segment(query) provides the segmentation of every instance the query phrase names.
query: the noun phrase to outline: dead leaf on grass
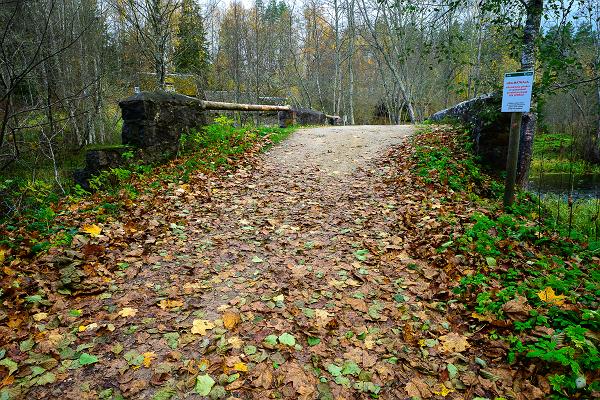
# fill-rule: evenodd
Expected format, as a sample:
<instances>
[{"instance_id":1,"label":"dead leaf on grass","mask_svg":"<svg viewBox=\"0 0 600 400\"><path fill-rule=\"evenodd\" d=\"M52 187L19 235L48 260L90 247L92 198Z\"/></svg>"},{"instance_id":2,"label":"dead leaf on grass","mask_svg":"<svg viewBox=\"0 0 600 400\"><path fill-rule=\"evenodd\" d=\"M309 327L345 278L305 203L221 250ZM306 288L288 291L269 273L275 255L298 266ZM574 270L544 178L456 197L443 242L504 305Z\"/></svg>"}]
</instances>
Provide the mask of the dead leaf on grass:
<instances>
[{"instance_id":1,"label":"dead leaf on grass","mask_svg":"<svg viewBox=\"0 0 600 400\"><path fill-rule=\"evenodd\" d=\"M466 337L453 332L442 336L438 338L441 343L442 348L444 352L450 353L459 352L465 351L470 346L467 341Z\"/></svg>"}]
</instances>

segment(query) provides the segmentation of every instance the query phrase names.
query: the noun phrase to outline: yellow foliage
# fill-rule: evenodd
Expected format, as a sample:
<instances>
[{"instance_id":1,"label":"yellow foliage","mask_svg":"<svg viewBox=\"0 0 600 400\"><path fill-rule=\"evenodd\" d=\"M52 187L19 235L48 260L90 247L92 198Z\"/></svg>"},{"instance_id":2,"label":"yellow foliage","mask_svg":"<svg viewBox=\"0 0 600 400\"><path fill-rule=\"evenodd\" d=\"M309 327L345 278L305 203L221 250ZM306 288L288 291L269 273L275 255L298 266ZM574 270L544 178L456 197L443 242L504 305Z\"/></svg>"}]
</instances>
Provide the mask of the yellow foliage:
<instances>
[{"instance_id":1,"label":"yellow foliage","mask_svg":"<svg viewBox=\"0 0 600 400\"><path fill-rule=\"evenodd\" d=\"M558 306L563 305L565 300L565 296L563 295L556 295L554 291L551 287L547 287L541 291L537 293L538 297L543 301L550 304Z\"/></svg>"},{"instance_id":2,"label":"yellow foliage","mask_svg":"<svg viewBox=\"0 0 600 400\"><path fill-rule=\"evenodd\" d=\"M82 232L87 233L91 236L94 237L96 237L100 235L102 231L102 228L97 225L93 224L94 225L84 225L82 229Z\"/></svg>"},{"instance_id":3,"label":"yellow foliage","mask_svg":"<svg viewBox=\"0 0 600 400\"><path fill-rule=\"evenodd\" d=\"M126 307L119 311L118 315L122 317L132 317L136 315L137 311L137 309L129 307Z\"/></svg>"},{"instance_id":4,"label":"yellow foliage","mask_svg":"<svg viewBox=\"0 0 600 400\"><path fill-rule=\"evenodd\" d=\"M199 334L203 336L207 334L207 330L212 330L215 326L211 321L207 320L196 319L194 320L193 321L193 325L191 331L192 334Z\"/></svg>"}]
</instances>

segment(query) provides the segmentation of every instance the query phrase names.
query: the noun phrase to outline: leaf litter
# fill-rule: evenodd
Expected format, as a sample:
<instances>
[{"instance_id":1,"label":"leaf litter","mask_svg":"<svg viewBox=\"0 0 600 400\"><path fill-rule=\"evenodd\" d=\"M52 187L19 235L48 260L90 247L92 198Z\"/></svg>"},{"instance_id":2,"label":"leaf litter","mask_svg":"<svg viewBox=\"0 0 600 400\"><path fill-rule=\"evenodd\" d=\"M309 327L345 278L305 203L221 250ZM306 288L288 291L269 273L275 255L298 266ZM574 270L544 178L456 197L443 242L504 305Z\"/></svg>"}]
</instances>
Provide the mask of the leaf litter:
<instances>
[{"instance_id":1,"label":"leaf litter","mask_svg":"<svg viewBox=\"0 0 600 400\"><path fill-rule=\"evenodd\" d=\"M435 218L450 207L440 201L442 194L414 174L413 145L406 143L390 148L352 173L330 174L312 165L283 166L251 153L232 170L211 177L197 176L195 185L165 187L130 207L130 215L109 219L102 227L88 222L69 247L53 249L32 264L50 266L64 272L64 283L49 280L40 286L40 300L0 315L0 392L3 398L144 398L167 399L195 394L217 398L409 398L519 397L520 375L505 364L505 351L490 353L466 322L471 315L461 304L449 299L461 259L450 259L436 251L452 235ZM542 300L562 305L562 298L547 290L539 295ZM457 214L468 215L476 206L466 203L455 205ZM486 374L476 360L485 360ZM519 313L518 304L508 312Z\"/></svg>"}]
</instances>

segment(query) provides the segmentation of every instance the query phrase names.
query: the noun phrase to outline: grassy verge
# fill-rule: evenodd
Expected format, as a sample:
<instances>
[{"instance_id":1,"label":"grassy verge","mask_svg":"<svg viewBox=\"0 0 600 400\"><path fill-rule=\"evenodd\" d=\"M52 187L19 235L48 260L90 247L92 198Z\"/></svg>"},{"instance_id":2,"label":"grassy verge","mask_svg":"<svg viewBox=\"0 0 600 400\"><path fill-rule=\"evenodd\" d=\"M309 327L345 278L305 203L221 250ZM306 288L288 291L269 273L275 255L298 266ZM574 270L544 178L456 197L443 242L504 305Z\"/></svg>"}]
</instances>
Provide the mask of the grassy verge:
<instances>
[{"instance_id":1,"label":"grassy verge","mask_svg":"<svg viewBox=\"0 0 600 400\"><path fill-rule=\"evenodd\" d=\"M501 185L482 173L468 149L469 143L466 135L449 129L434 130L428 128L415 138L416 150L414 154L417 172L432 194L452 191L442 199L449 209L455 209L438 218L441 228L451 232L437 251L445 256L438 267L448 269L448 260L458 259L467 266L458 273L459 282L453 288L454 297L467 307L472 326L491 348L494 341L503 341L510 347L505 358L514 368L525 372L533 384L548 391L549 399L587 398L600 390L600 383L597 378L600 367L600 358L598 353L600 321L600 271L598 267L598 252L588 246L590 231L579 232L577 224L572 224L571 237L565 236L564 220L553 215L551 210L526 193L522 193L511 213L504 213L501 206Z\"/></svg>"}]
</instances>

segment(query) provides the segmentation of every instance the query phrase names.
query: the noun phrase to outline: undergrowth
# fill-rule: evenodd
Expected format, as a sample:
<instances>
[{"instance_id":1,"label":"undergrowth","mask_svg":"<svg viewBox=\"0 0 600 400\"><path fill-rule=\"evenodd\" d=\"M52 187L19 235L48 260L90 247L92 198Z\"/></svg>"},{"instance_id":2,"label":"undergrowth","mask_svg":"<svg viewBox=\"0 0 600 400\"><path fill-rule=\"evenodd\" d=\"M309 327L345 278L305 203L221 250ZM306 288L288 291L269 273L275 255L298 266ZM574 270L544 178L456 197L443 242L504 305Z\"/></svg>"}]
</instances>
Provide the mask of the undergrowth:
<instances>
[{"instance_id":1,"label":"undergrowth","mask_svg":"<svg viewBox=\"0 0 600 400\"><path fill-rule=\"evenodd\" d=\"M471 310L473 319L493 338L503 339L510 344L507 361L515 365L528 365L544 376L552 390L551 399L586 398L600 390L600 383L597 378L600 367L600 358L598 353L600 321L600 276L598 252L588 242L598 240L587 231L579 232L577 224L572 224L570 231L564 220L559 218L530 194L521 192L511 212L503 212L501 205L502 185L483 173L472 153L467 135L450 131L439 135L431 133L431 129L425 128L415 139L415 159L418 175L427 183L437 188L446 187L456 194L450 201L463 202L468 198L477 208L464 222L463 233L457 237L452 237L437 250L441 253L456 254L472 263L473 271L462 277L453 292Z\"/></svg>"}]
</instances>

